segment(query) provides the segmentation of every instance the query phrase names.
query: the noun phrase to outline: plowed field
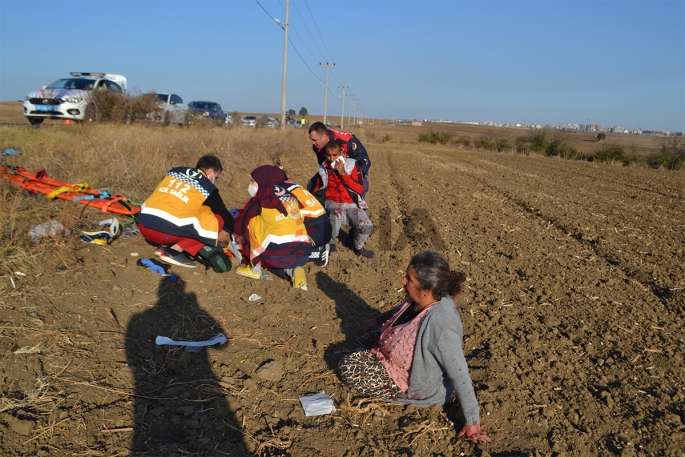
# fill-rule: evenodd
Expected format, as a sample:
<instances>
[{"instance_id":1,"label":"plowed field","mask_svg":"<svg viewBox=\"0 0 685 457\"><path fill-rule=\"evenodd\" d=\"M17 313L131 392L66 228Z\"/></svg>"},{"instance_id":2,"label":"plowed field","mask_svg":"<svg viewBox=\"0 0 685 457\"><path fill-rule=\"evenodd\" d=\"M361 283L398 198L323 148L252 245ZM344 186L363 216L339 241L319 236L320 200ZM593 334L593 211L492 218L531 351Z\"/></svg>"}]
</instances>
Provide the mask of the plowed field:
<instances>
[{"instance_id":1,"label":"plowed field","mask_svg":"<svg viewBox=\"0 0 685 457\"><path fill-rule=\"evenodd\" d=\"M56 248L47 250L32 272L17 278L17 287L0 299L0 382L4 399L0 416L0 451L6 456L198 456L289 455L298 457L487 455L494 456L685 456L685 173L405 144L378 144L368 147L373 162L369 200L375 230L366 246L379 252L378 260L361 260L343 247L323 269L308 265L309 291L292 290L283 280L253 281L235 275L172 267L173 282L135 264L140 257L152 257L152 248L138 236L118 239L108 247L83 243L74 235ZM401 280L411 255L427 248L444 252L453 267L468 274L467 291L455 299L465 327L464 349L481 407L482 425L492 436L493 444L476 446L455 436L456 406L426 410L363 399L340 382L333 369L343 353L354 349L364 321L402 300ZM205 340L220 332L229 337L226 345L196 353L154 345L158 334L181 340ZM297 397L325 390L338 408L331 416L306 417ZM308 166L292 166L290 177L303 184L314 171L314 156ZM237 206L247 193L223 198ZM122 331L114 326L109 310L118 318ZM250 302L251 293L263 298Z\"/></svg>"}]
</instances>

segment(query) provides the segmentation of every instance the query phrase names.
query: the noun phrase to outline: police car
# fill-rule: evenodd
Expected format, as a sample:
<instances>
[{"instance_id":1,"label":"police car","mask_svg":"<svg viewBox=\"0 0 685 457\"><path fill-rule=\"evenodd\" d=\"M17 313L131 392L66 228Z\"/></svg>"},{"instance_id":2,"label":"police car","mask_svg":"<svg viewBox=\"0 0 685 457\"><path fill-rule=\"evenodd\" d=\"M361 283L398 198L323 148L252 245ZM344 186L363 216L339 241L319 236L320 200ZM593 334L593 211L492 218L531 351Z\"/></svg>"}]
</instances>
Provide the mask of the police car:
<instances>
[{"instance_id":1,"label":"police car","mask_svg":"<svg viewBox=\"0 0 685 457\"><path fill-rule=\"evenodd\" d=\"M125 91L127 82L124 76L111 74L90 72L71 72L71 78L59 79L37 91L28 94L23 104L24 114L32 125L36 125L42 123L44 119L67 119L79 121L87 120L91 121L95 119L96 113L96 107L92 99L92 89L108 89L115 93L121 93Z\"/></svg>"}]
</instances>

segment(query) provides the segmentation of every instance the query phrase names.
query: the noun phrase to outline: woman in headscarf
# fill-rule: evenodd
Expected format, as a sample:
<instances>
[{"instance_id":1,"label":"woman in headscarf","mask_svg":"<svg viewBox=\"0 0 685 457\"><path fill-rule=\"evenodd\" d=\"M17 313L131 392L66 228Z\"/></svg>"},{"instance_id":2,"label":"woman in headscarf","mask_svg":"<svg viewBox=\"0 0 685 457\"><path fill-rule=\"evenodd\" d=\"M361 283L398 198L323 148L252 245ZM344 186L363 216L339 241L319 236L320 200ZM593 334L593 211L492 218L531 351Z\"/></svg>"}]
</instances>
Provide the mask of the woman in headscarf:
<instances>
[{"instance_id":1,"label":"woman in headscarf","mask_svg":"<svg viewBox=\"0 0 685 457\"><path fill-rule=\"evenodd\" d=\"M455 394L465 420L459 427L458 437L465 437L475 443L487 443L492 441L480 426L479 408L462 347L463 329L459 314L452 298L461 291L466 276L462 273L452 270L444 257L436 251L424 251L412 257L402 282L406 295L403 303L364 324L364 342L369 349L351 353L344 357L339 364L340 375L344 382L366 396L381 397L400 403L416 405L420 407L432 407L447 404Z\"/></svg>"},{"instance_id":2,"label":"woman in headscarf","mask_svg":"<svg viewBox=\"0 0 685 457\"><path fill-rule=\"evenodd\" d=\"M286 183L285 171L275 166L265 165L257 168L251 172L252 181L247 189L251 196L235 222L235 234L238 239L246 265L237 268L237 274L254 279L262 279L262 268L267 268L279 277L290 279L293 287L306 290L307 286L306 274L302 266L309 260L311 245L301 212L301 202L287 189L292 185Z\"/></svg>"}]
</instances>

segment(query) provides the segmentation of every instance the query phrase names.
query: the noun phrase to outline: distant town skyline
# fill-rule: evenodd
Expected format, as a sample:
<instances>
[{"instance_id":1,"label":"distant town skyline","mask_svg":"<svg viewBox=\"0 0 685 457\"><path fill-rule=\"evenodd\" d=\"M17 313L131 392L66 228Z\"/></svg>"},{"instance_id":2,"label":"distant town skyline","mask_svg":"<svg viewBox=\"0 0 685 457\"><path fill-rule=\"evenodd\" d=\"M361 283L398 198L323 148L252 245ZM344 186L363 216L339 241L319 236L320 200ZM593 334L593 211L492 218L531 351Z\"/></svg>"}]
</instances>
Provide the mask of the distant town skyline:
<instances>
[{"instance_id":1,"label":"distant town skyline","mask_svg":"<svg viewBox=\"0 0 685 457\"><path fill-rule=\"evenodd\" d=\"M528 124L526 123L506 123L494 122L487 120L482 122L476 121L457 121L446 119L424 119L423 122L430 123L457 123L473 125L480 125L497 126L519 128L528 128L539 129L546 128L595 132L607 132L620 133L641 134L645 133L656 134L677 134L682 135L683 131L670 131L654 129L629 128L618 125L604 126L601 124L592 124L575 123L559 124L537 123Z\"/></svg>"}]
</instances>

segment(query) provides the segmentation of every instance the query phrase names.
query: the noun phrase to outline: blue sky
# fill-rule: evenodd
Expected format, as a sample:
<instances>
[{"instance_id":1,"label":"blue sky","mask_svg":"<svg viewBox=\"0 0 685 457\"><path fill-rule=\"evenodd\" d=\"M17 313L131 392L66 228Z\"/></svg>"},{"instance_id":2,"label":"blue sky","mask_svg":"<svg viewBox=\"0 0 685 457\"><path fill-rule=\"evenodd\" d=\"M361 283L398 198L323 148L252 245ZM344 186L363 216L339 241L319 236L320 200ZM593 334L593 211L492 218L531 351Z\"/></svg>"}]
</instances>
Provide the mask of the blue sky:
<instances>
[{"instance_id":1,"label":"blue sky","mask_svg":"<svg viewBox=\"0 0 685 457\"><path fill-rule=\"evenodd\" d=\"M312 114L323 114L325 70L318 63L336 63L329 73L328 117L334 120L341 113L340 86L347 85L368 117L435 119L513 123L596 123L608 126L676 131L685 131L685 1L632 1L394 0L374 1L290 0L287 107L298 111L304 105ZM229 111L280 113L283 57L283 31L269 16L285 19L285 0L137 1L117 0L66 1L0 0L0 101L17 100L72 71L102 71L127 76L129 89L178 93L185 101L213 99Z\"/></svg>"}]
</instances>

